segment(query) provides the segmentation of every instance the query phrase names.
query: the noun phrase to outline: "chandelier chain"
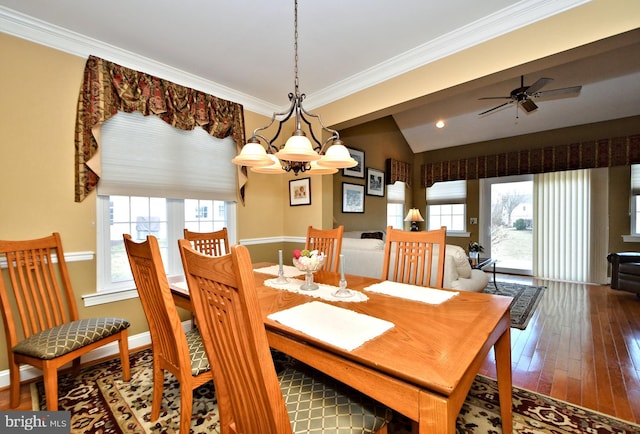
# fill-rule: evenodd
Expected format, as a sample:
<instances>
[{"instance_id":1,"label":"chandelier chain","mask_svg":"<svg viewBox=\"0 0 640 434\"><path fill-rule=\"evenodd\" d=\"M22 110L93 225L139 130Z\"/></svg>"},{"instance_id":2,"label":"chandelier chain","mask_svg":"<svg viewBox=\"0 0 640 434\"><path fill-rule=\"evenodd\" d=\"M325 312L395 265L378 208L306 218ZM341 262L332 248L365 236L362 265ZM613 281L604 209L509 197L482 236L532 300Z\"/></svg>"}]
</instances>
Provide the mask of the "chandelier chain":
<instances>
[{"instance_id":1,"label":"chandelier chain","mask_svg":"<svg viewBox=\"0 0 640 434\"><path fill-rule=\"evenodd\" d=\"M294 15L294 79L295 97L299 96L299 90L298 67L298 2L299 1L295 0Z\"/></svg>"}]
</instances>

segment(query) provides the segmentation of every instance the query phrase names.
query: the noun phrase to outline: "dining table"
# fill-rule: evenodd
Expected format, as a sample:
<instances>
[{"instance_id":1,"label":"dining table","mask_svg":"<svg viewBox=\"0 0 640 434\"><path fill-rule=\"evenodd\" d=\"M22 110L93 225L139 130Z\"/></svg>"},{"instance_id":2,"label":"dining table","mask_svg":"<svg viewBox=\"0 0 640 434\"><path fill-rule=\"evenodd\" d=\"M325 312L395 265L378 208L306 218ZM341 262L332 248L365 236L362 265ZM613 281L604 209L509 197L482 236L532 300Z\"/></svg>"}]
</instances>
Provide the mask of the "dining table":
<instances>
[{"instance_id":1,"label":"dining table","mask_svg":"<svg viewBox=\"0 0 640 434\"><path fill-rule=\"evenodd\" d=\"M472 292L416 287L396 294L393 288L397 286L407 290L406 285L365 277L320 270L314 273L313 280L325 288L337 289L343 276L355 297L322 299L313 291L296 290L298 280L302 285L305 276L289 277L288 291L273 284L275 275L266 271L274 268L273 264L257 263L254 267L255 283L270 346L365 394L412 420L414 433L455 434L457 417L481 365L493 347L495 357L502 429L505 433L512 432L512 387L510 325L510 297ZM383 332L352 348L341 346L278 320L279 315L320 303L326 309L342 311L388 325ZM315 323L336 329L344 337L368 331L370 323L351 323L326 316ZM192 310L188 289L183 285L171 284L174 301L182 308ZM388 292L376 291L377 287L392 289ZM415 298L406 294L422 295Z\"/></svg>"}]
</instances>

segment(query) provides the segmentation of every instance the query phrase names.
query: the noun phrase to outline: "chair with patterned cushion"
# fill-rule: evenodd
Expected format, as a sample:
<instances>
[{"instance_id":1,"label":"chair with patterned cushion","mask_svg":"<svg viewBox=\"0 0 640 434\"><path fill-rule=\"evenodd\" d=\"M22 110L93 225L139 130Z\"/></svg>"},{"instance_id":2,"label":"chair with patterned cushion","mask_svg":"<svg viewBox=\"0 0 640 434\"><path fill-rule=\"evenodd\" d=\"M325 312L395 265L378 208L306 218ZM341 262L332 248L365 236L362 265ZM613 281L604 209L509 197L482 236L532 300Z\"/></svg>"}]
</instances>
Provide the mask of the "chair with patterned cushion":
<instances>
[{"instance_id":1,"label":"chair with patterned cushion","mask_svg":"<svg viewBox=\"0 0 640 434\"><path fill-rule=\"evenodd\" d=\"M305 249L312 250L317 250L325 254L326 258L322 269L334 272L338 272L344 230L344 226L340 225L339 227L332 229L316 229L309 225L307 232L307 236L305 245Z\"/></svg>"},{"instance_id":2,"label":"chair with patterned cushion","mask_svg":"<svg viewBox=\"0 0 640 434\"><path fill-rule=\"evenodd\" d=\"M394 229L390 225L387 230L383 262L382 279L401 283L436 288L443 288L444 270L446 243L446 227L430 231L406 231Z\"/></svg>"},{"instance_id":3,"label":"chair with patterned cushion","mask_svg":"<svg viewBox=\"0 0 640 434\"><path fill-rule=\"evenodd\" d=\"M146 241L139 243L134 242L129 234L124 234L124 242L134 279L147 320L151 337L153 356L153 389L151 421L158 420L161 408L164 379L164 370L171 372L180 383L181 408L180 413L180 433L188 433L190 429L193 398L193 390L213 379L213 377L198 329L192 329L185 334L169 285L165 272L157 239L149 234Z\"/></svg>"},{"instance_id":4,"label":"chair with patterned cushion","mask_svg":"<svg viewBox=\"0 0 640 434\"><path fill-rule=\"evenodd\" d=\"M194 232L184 228L184 238L190 241L193 247L200 252L212 256L220 256L229 253L229 241L227 227L220 230L211 232Z\"/></svg>"},{"instance_id":5,"label":"chair with patterned cushion","mask_svg":"<svg viewBox=\"0 0 640 434\"><path fill-rule=\"evenodd\" d=\"M315 371L289 367L277 373L273 362L261 313L250 254L245 246L232 246L230 254L218 258L204 255L194 250L187 240L179 240L185 275L207 354L215 367L214 373L221 423L221 432L248 433L321 433L326 426L331 433L386 433L391 414L390 410L347 387Z\"/></svg>"},{"instance_id":6,"label":"chair with patterned cushion","mask_svg":"<svg viewBox=\"0 0 640 434\"><path fill-rule=\"evenodd\" d=\"M0 255L4 255L7 264L8 284L6 286L4 276L0 276L0 305L3 315L10 373L10 408L16 408L20 402L20 364L28 364L42 370L47 410L54 411L58 410L58 368L70 362L76 375L79 370L81 356L95 349L112 342L118 342L123 380L130 381L128 340L129 321L121 318L94 318L80 319L76 303L76 295L73 291L59 232L43 238L20 241L0 240Z\"/></svg>"}]
</instances>

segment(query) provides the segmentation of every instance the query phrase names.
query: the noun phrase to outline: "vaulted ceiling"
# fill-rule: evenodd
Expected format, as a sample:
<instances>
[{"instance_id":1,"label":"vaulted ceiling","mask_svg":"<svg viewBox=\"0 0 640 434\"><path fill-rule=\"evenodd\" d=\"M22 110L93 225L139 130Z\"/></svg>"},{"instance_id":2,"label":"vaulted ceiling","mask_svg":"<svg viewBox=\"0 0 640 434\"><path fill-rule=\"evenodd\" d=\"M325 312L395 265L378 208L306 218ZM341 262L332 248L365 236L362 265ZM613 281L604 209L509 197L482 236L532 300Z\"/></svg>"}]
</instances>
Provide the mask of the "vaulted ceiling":
<instances>
[{"instance_id":1,"label":"vaulted ceiling","mask_svg":"<svg viewBox=\"0 0 640 434\"><path fill-rule=\"evenodd\" d=\"M83 56L92 54L242 103L249 110L267 115L288 105L287 95L294 87L293 0L208 2L194 0L112 1L83 0L0 0L0 31ZM417 152L640 114L640 13L629 13L631 31L518 65L407 101L384 113L393 117L413 151ZM308 109L317 108L365 90L403 74L537 22L556 19L570 9L583 7L589 0L482 0L450 0L446 2L407 0L400 2L378 0L326 1L300 0L298 37L300 90L307 94ZM479 100L483 97L508 97L513 90L520 87L522 75L526 88L542 77L554 79L540 90L544 91L582 85L579 95L534 99L538 109L528 113L512 102L483 116L478 114L510 99ZM536 49L537 39L519 40L523 51ZM557 38L572 37L580 29L569 29ZM624 7L638 10L637 2L623 0ZM437 129L434 122L443 118L446 128ZM591 0L601 6L605 0ZM477 65L472 62L465 66L471 69Z\"/></svg>"}]
</instances>

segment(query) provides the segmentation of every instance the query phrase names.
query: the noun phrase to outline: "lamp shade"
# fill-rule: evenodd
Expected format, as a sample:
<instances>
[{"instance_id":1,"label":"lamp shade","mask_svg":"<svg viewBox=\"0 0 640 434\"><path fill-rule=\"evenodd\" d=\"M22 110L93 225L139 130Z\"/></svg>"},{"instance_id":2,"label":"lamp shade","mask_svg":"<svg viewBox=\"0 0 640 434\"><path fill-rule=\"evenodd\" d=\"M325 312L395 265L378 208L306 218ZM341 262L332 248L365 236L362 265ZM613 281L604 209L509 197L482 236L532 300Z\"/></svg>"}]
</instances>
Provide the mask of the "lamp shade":
<instances>
[{"instance_id":1,"label":"lamp shade","mask_svg":"<svg viewBox=\"0 0 640 434\"><path fill-rule=\"evenodd\" d=\"M338 169L334 167L330 167L322 166L320 164L321 159L316 161L314 161L310 162L310 165L311 169L306 171L307 174L314 175L319 175L332 174L337 173Z\"/></svg>"},{"instance_id":2,"label":"lamp shade","mask_svg":"<svg viewBox=\"0 0 640 434\"><path fill-rule=\"evenodd\" d=\"M232 163L237 165L253 167L254 166L263 166L272 164L272 162L267 155L265 148L259 143L249 142L244 145L239 155L232 159Z\"/></svg>"},{"instance_id":3,"label":"lamp shade","mask_svg":"<svg viewBox=\"0 0 640 434\"><path fill-rule=\"evenodd\" d=\"M272 164L264 166L256 166L249 168L253 172L267 174L282 174L287 172L282 168L281 163L274 154L268 154L267 156L272 162Z\"/></svg>"},{"instance_id":4,"label":"lamp shade","mask_svg":"<svg viewBox=\"0 0 640 434\"><path fill-rule=\"evenodd\" d=\"M310 141L304 134L304 133L300 131L295 133L288 139L283 149L274 154L281 160L304 162L314 161L320 159L320 155L314 151Z\"/></svg>"},{"instance_id":5,"label":"lamp shade","mask_svg":"<svg viewBox=\"0 0 640 434\"><path fill-rule=\"evenodd\" d=\"M421 215L419 210L415 208L411 209L410 209L407 215L404 220L404 221L413 222L420 222L424 221L423 217Z\"/></svg>"},{"instance_id":6,"label":"lamp shade","mask_svg":"<svg viewBox=\"0 0 640 434\"><path fill-rule=\"evenodd\" d=\"M358 164L356 160L352 158L347 148L341 143L343 142L337 142L328 148L326 152L318 162L318 165L327 167L342 168L349 168L354 167Z\"/></svg>"}]
</instances>

